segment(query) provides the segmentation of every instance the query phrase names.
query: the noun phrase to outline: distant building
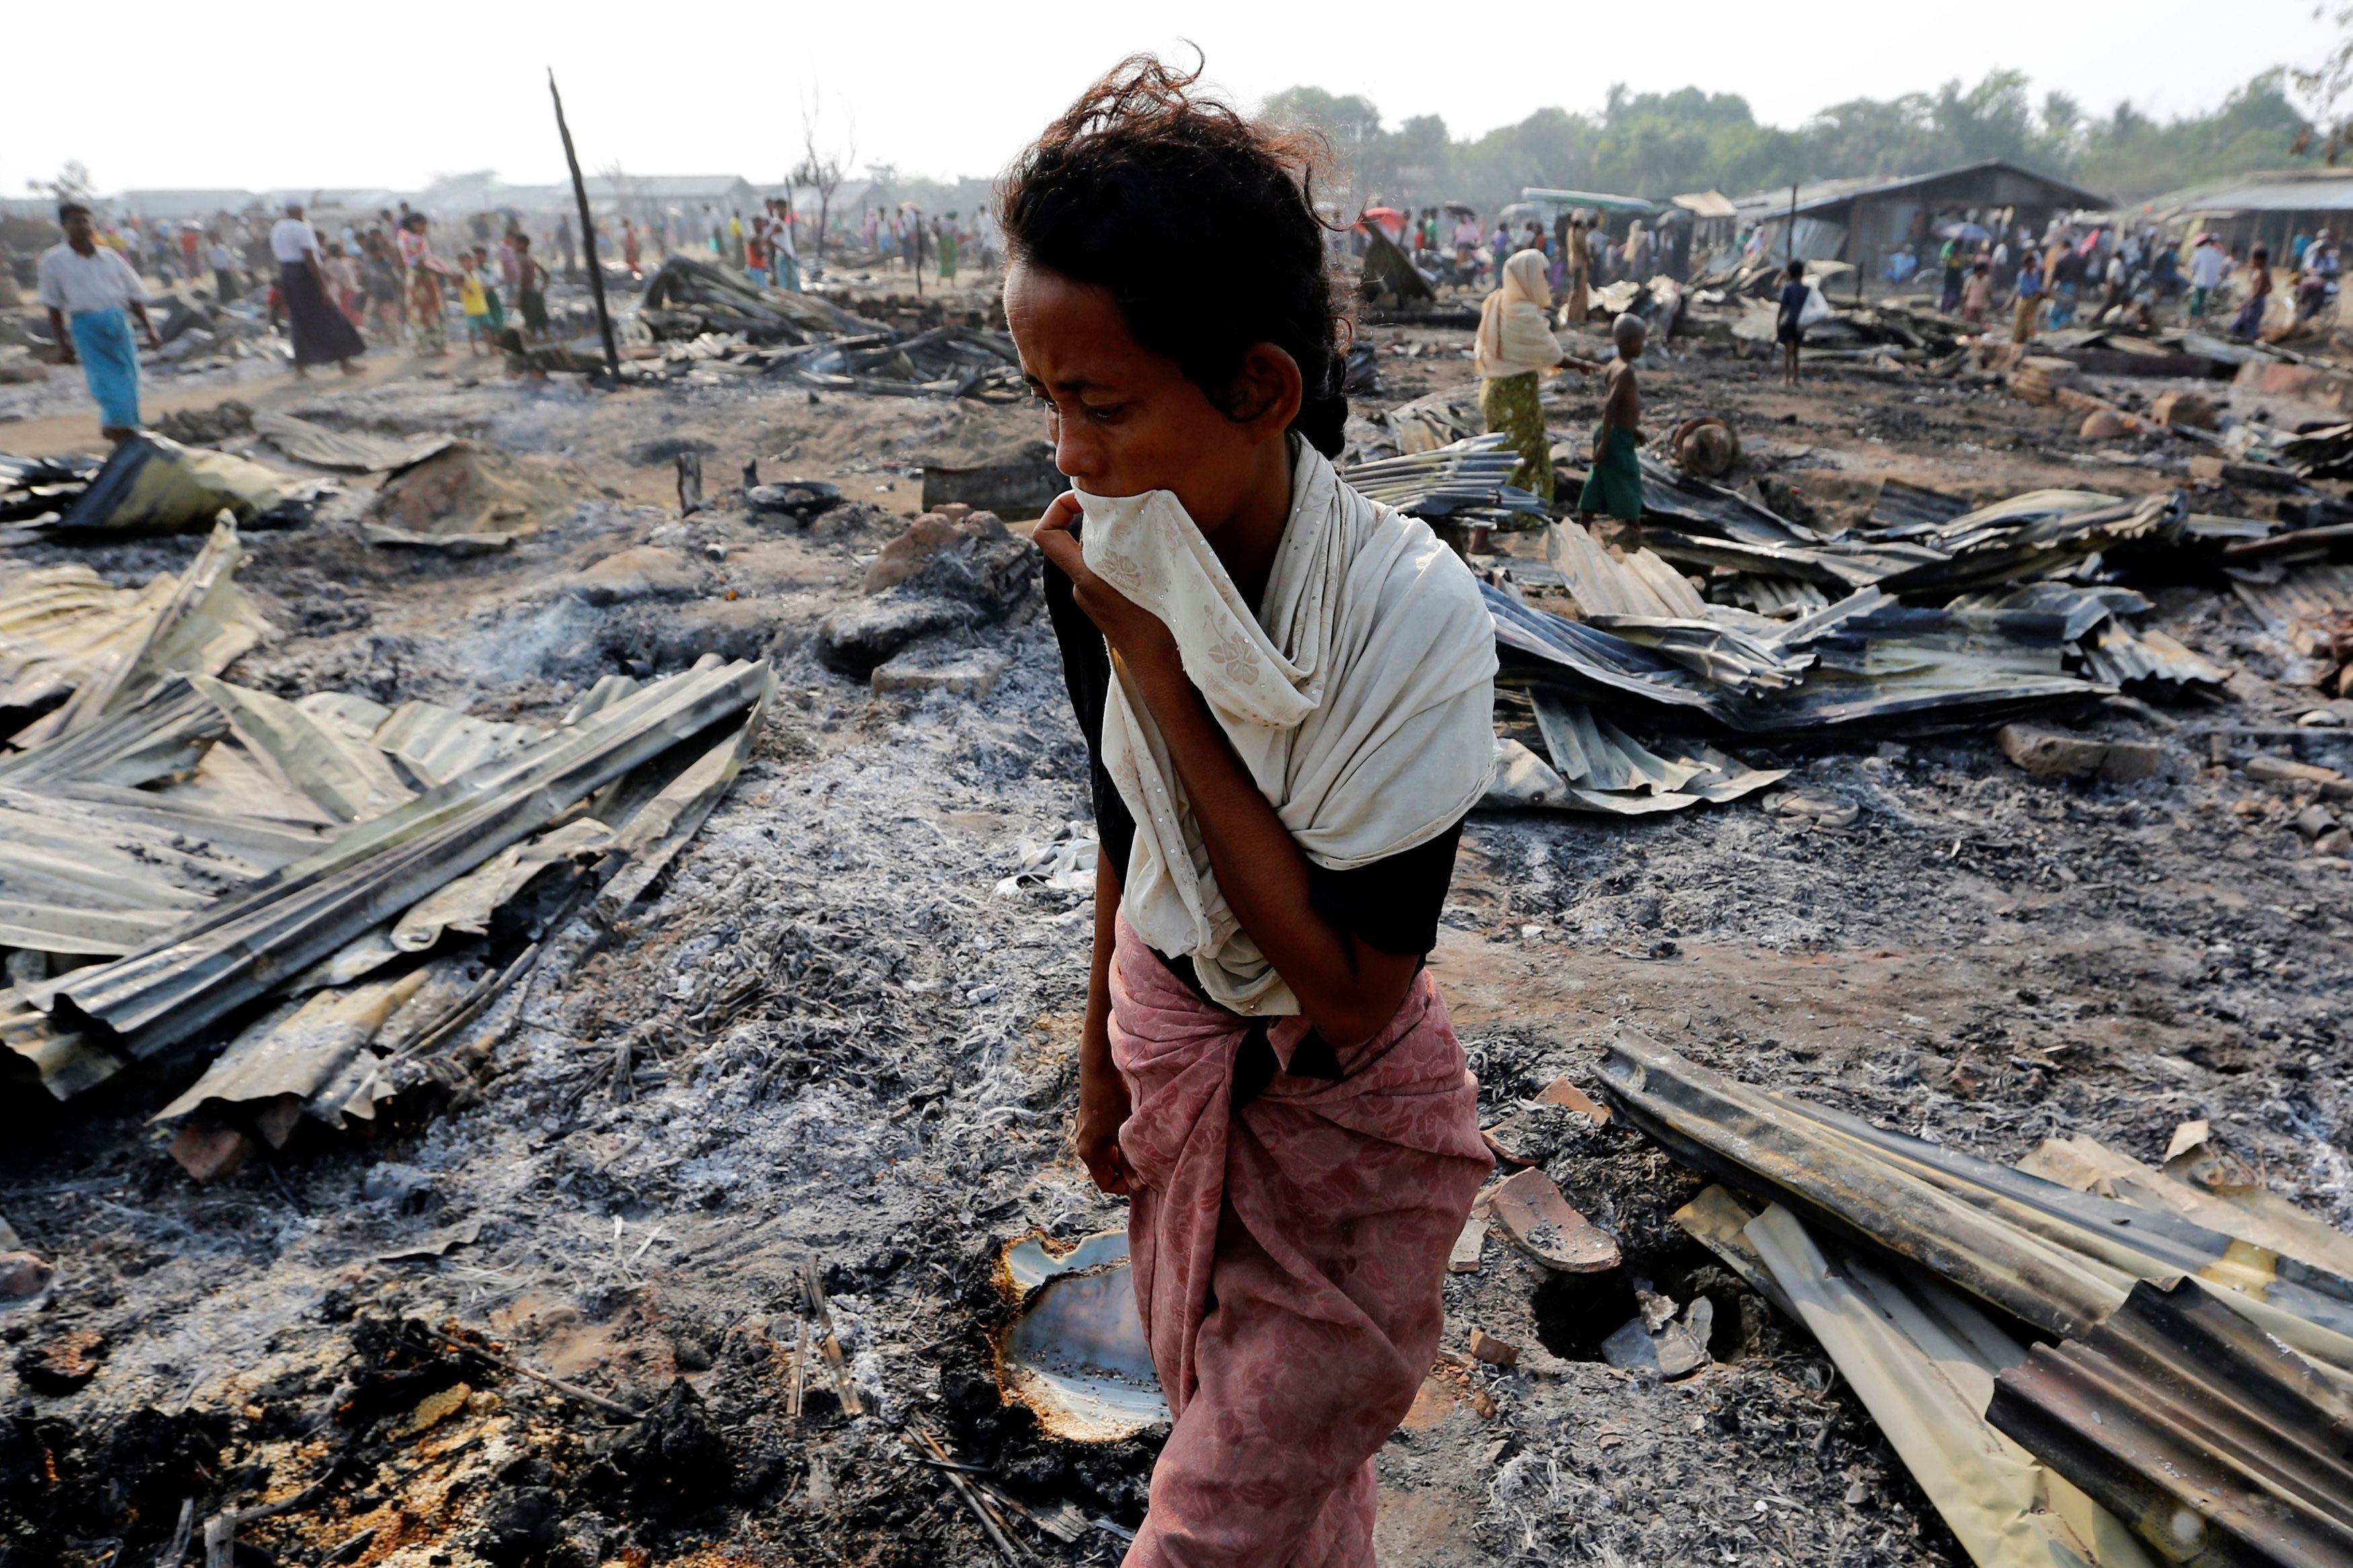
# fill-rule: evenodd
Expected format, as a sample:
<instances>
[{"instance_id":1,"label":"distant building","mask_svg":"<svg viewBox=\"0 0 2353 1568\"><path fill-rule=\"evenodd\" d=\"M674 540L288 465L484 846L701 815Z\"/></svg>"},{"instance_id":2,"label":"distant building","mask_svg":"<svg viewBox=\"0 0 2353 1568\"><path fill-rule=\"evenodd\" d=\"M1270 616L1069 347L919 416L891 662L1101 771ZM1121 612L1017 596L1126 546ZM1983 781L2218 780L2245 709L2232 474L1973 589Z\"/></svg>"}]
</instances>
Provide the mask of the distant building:
<instances>
[{"instance_id":1,"label":"distant building","mask_svg":"<svg viewBox=\"0 0 2353 1568\"><path fill-rule=\"evenodd\" d=\"M1694 229L1689 252L1694 258L1714 258L1729 249L1735 241L1738 214L1734 202L1712 188L1706 192L1690 193L1672 197L1670 206L1683 215Z\"/></svg>"},{"instance_id":2,"label":"distant building","mask_svg":"<svg viewBox=\"0 0 2353 1568\"><path fill-rule=\"evenodd\" d=\"M2353 168L2315 168L2299 170L2251 173L2169 193L2130 210L2129 221L2155 224L2172 234L2200 230L2216 233L2226 246L2251 247L2257 243L2270 245L2275 257L2283 255L2295 234L2313 235L2325 228L2341 242L2353 227Z\"/></svg>"},{"instance_id":3,"label":"distant building","mask_svg":"<svg viewBox=\"0 0 2353 1568\"><path fill-rule=\"evenodd\" d=\"M1622 235L1632 221L1651 219L1661 211L1660 204L1640 198L1604 193L1540 187L1523 187L1520 201L1505 205L1498 215L1499 220L1515 233L1533 218L1549 234L1563 217L1581 212L1592 218L1605 235Z\"/></svg>"},{"instance_id":4,"label":"distant building","mask_svg":"<svg viewBox=\"0 0 2353 1568\"><path fill-rule=\"evenodd\" d=\"M1907 244L1923 256L1941 244L1941 231L1956 223L1972 222L1995 234L2021 222L2039 236L2052 217L2109 206L2107 197L2000 159L1987 161L1919 175L1835 179L1755 193L1734 203L1743 226L1762 226L1765 252L1773 258L1849 261L1869 276L1879 276L1883 258Z\"/></svg>"},{"instance_id":5,"label":"distant building","mask_svg":"<svg viewBox=\"0 0 2353 1568\"><path fill-rule=\"evenodd\" d=\"M255 192L238 189L157 189L153 190L128 190L106 199L106 204L118 214L149 219L173 221L209 218L221 212L241 213L267 199Z\"/></svg>"},{"instance_id":6,"label":"distant building","mask_svg":"<svg viewBox=\"0 0 2353 1568\"><path fill-rule=\"evenodd\" d=\"M672 210L693 214L707 205L723 213L757 211L764 198L762 189L738 175L586 175L582 183L594 211L600 215L622 214L646 220ZM574 213L576 200L572 186L568 182L544 184L492 184L429 189L413 199L418 207L445 216L480 211L505 211L550 216Z\"/></svg>"}]
</instances>

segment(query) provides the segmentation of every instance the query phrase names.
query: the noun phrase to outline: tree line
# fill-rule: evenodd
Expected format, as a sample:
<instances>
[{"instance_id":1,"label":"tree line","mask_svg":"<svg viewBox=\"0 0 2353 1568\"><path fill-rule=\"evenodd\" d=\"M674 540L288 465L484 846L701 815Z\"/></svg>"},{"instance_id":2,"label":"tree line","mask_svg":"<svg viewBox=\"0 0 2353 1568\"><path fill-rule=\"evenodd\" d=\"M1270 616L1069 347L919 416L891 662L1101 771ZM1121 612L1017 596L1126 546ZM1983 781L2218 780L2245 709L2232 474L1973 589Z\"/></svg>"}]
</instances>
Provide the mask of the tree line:
<instances>
[{"instance_id":1,"label":"tree line","mask_svg":"<svg viewBox=\"0 0 2353 1568\"><path fill-rule=\"evenodd\" d=\"M1653 198L1715 188L1731 196L1824 178L1918 174L1994 157L2010 160L2129 204L2209 178L2317 162L2316 154L2295 151L2306 120L2288 97L2285 68L2261 73L2204 112L2161 120L2122 101L2105 116L2091 115L2073 95L2052 89L2036 100L2023 71L1996 70L1970 88L1955 79L1936 89L1883 100L1859 98L1829 106L1792 130L1759 123L1744 97L1692 89L1639 95L1614 85L1598 113L1548 108L1474 138L1456 139L1438 115L1416 116L1391 129L1369 99L1302 85L1273 95L1262 108L1271 119L1322 131L1335 148L1344 205L1361 198L1419 206L1454 199L1491 214L1528 186L1563 187Z\"/></svg>"}]
</instances>

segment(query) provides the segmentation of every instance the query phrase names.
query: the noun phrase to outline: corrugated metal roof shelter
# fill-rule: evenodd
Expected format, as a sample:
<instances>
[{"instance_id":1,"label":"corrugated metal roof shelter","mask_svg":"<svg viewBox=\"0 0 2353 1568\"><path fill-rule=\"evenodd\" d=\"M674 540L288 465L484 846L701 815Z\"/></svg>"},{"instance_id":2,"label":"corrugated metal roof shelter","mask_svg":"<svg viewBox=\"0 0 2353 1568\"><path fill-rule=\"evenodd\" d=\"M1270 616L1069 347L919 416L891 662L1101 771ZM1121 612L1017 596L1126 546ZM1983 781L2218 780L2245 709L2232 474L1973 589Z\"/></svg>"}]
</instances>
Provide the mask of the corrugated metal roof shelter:
<instances>
[{"instance_id":1,"label":"corrugated metal roof shelter","mask_svg":"<svg viewBox=\"0 0 2353 1568\"><path fill-rule=\"evenodd\" d=\"M1685 194L1672 197L1671 205L1703 219L1729 218L1736 216L1737 209L1733 202L1719 192L1712 189L1704 192Z\"/></svg>"},{"instance_id":2,"label":"corrugated metal roof shelter","mask_svg":"<svg viewBox=\"0 0 2353 1568\"><path fill-rule=\"evenodd\" d=\"M1607 194L1550 188L1528 187L1521 191L1521 201L1542 207L1561 209L1584 208L1603 212L1645 216L1659 211L1659 204L1640 198Z\"/></svg>"},{"instance_id":3,"label":"corrugated metal roof shelter","mask_svg":"<svg viewBox=\"0 0 2353 1568\"><path fill-rule=\"evenodd\" d=\"M2341 239L2353 226L2353 168L2317 168L2251 173L2173 192L2147 202L2137 210L2141 220L2184 230L2211 230L2231 247L2271 244L2277 255L2296 233L2310 235L2327 227Z\"/></svg>"},{"instance_id":4,"label":"corrugated metal roof shelter","mask_svg":"<svg viewBox=\"0 0 2353 1568\"><path fill-rule=\"evenodd\" d=\"M2050 216L2079 210L2106 208L2109 198L2003 160L1995 159L1910 176L1844 177L1749 195L1734 203L1743 221L1765 226L1768 249L1778 257L1788 247L1785 231L1796 218L1796 255L1808 259L1845 259L1874 276L1883 257L1905 244L1933 248L1935 232L1942 221L1968 218L1995 228L1999 223L2023 222L2039 233Z\"/></svg>"}]
</instances>

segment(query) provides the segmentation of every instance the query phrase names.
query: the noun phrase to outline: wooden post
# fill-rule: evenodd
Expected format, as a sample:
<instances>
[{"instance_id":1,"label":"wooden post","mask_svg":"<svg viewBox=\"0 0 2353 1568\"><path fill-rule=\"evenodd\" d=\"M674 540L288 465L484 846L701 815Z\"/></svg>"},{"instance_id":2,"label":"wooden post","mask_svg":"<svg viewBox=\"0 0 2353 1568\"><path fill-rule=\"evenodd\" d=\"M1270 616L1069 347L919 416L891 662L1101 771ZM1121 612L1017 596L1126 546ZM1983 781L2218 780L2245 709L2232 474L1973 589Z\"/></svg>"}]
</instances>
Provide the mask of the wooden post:
<instances>
[{"instance_id":1,"label":"wooden post","mask_svg":"<svg viewBox=\"0 0 2353 1568\"><path fill-rule=\"evenodd\" d=\"M1786 221L1785 246L1785 262L1795 260L1795 226L1799 186L1793 181L1788 217Z\"/></svg>"},{"instance_id":2,"label":"wooden post","mask_svg":"<svg viewBox=\"0 0 2353 1568\"><path fill-rule=\"evenodd\" d=\"M617 346L607 302L601 260L596 245L596 231L580 167L565 119L558 89L551 67L548 75L551 95L567 163L582 229L582 237L608 374L618 381Z\"/></svg>"},{"instance_id":3,"label":"wooden post","mask_svg":"<svg viewBox=\"0 0 2353 1568\"><path fill-rule=\"evenodd\" d=\"M913 214L911 226L913 244L913 271L916 296L920 300L923 294L923 234L922 213L918 210Z\"/></svg>"}]
</instances>

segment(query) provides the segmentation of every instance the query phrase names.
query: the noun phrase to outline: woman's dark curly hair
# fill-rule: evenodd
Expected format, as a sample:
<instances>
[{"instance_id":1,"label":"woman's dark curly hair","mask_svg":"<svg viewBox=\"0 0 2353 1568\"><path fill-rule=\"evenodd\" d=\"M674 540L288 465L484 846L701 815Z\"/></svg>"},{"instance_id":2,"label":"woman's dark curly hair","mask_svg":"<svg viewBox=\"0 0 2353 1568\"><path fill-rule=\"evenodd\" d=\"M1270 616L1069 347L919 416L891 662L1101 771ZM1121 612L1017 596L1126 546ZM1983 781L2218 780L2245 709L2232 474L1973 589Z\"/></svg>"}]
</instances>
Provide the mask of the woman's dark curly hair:
<instances>
[{"instance_id":1,"label":"woman's dark curly hair","mask_svg":"<svg viewBox=\"0 0 2353 1568\"><path fill-rule=\"evenodd\" d=\"M1343 384L1350 321L1325 264L1326 229L1312 205L1314 179L1327 165L1329 151L1320 136L1254 123L1226 104L1191 92L1201 73L1174 71L1152 55L1129 57L1082 94L1013 164L999 184L997 212L1011 256L1070 279L1109 290L1139 343L1171 359L1221 407L1231 413L1234 384L1249 348L1268 342L1288 353L1302 370L1305 396L1292 428L1326 456L1338 456L1348 410Z\"/></svg>"}]
</instances>

